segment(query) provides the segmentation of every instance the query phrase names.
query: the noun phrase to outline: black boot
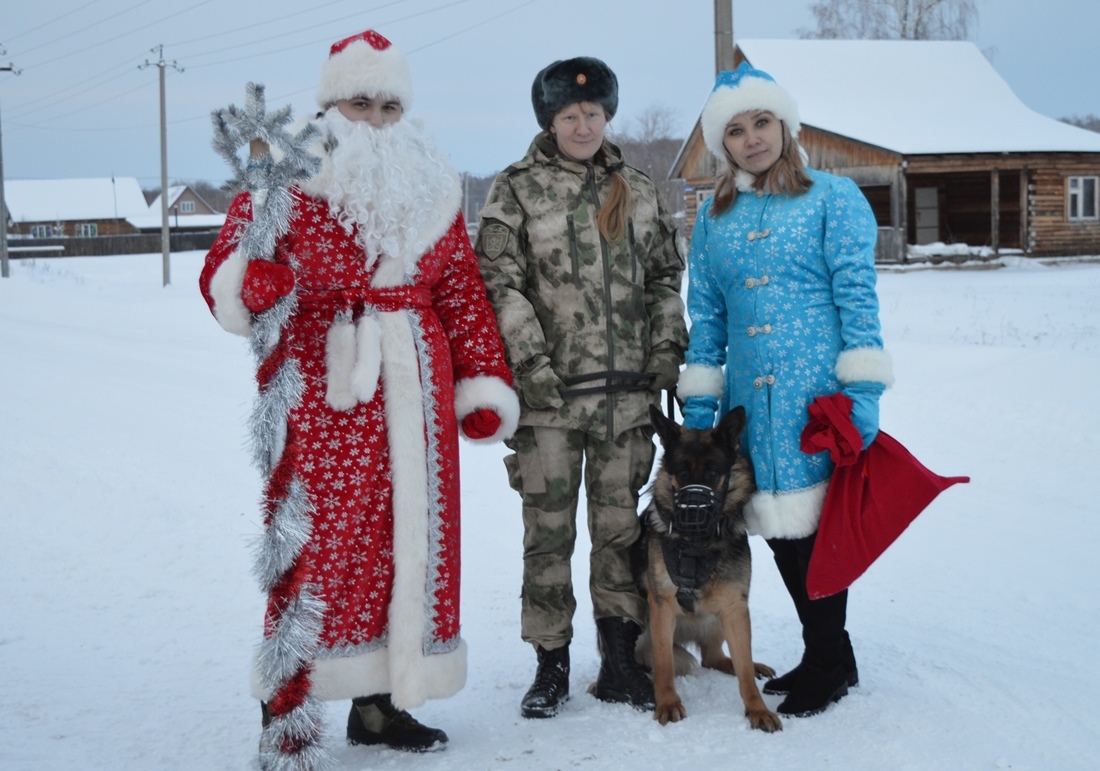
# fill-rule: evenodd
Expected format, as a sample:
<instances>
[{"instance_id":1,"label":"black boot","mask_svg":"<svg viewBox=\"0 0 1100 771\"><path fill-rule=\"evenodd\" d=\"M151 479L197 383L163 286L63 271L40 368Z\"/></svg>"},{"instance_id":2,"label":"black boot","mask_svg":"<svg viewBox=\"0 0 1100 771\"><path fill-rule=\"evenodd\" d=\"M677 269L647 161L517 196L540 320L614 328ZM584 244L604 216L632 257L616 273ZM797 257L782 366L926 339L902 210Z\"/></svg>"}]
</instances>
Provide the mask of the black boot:
<instances>
[{"instance_id":1,"label":"black boot","mask_svg":"<svg viewBox=\"0 0 1100 771\"><path fill-rule=\"evenodd\" d=\"M557 714L561 706L569 698L569 682L570 664L568 643L561 647L548 651L540 646L536 646L538 665L534 681L521 700L521 715L526 718L549 718Z\"/></svg>"},{"instance_id":2,"label":"black boot","mask_svg":"<svg viewBox=\"0 0 1100 771\"><path fill-rule=\"evenodd\" d=\"M831 703L846 695L848 686L858 684L858 674L849 637L845 629L847 590L814 601L809 598L806 588L806 579L816 535L798 539L769 539L767 543L773 552L776 565L795 606L801 624L804 649L801 663L793 670L778 678L768 681L762 690L769 694L789 694L779 708L784 715L806 716L822 711Z\"/></svg>"},{"instance_id":3,"label":"black boot","mask_svg":"<svg viewBox=\"0 0 1100 771\"><path fill-rule=\"evenodd\" d=\"M599 673L592 692L597 699L608 702L629 703L636 708L644 710L652 709L656 706L652 681L647 673L635 660L635 647L642 630L638 624L626 619L609 617L596 620L601 663Z\"/></svg>"},{"instance_id":4,"label":"black boot","mask_svg":"<svg viewBox=\"0 0 1100 771\"><path fill-rule=\"evenodd\" d=\"M437 751L444 748L448 740L446 733L441 730L424 726L403 710L398 710L392 703L389 694L377 694L373 696L355 698L348 718L347 739L350 745L370 745L383 744L395 749L419 752Z\"/></svg>"},{"instance_id":5,"label":"black boot","mask_svg":"<svg viewBox=\"0 0 1100 771\"><path fill-rule=\"evenodd\" d=\"M825 669L804 660L797 669L797 676L786 699L778 706L777 711L781 715L795 717L807 717L822 712L832 703L838 701L848 693L847 675L840 664Z\"/></svg>"},{"instance_id":6,"label":"black boot","mask_svg":"<svg viewBox=\"0 0 1100 771\"><path fill-rule=\"evenodd\" d=\"M771 695L785 695L790 692L797 678L801 664L785 674L767 681L762 689L763 693ZM844 665L848 688L859 686L858 671L851 643L846 631L843 638L844 648Z\"/></svg>"}]
</instances>

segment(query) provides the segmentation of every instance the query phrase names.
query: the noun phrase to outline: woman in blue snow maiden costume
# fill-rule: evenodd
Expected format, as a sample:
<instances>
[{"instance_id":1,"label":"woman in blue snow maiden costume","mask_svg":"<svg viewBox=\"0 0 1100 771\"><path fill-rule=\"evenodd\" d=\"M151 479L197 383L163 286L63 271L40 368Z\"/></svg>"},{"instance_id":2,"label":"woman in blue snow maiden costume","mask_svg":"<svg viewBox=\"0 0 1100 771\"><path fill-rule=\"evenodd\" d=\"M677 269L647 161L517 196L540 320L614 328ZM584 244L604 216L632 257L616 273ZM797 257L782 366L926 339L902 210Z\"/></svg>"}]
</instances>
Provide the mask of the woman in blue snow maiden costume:
<instances>
[{"instance_id":1,"label":"woman in blue snow maiden costume","mask_svg":"<svg viewBox=\"0 0 1100 771\"><path fill-rule=\"evenodd\" d=\"M689 263L690 345L678 388L688 428L708 428L731 407L744 405L749 421L743 449L753 461L758 490L746 511L749 531L766 539L801 622L804 652L795 669L766 683L764 693L787 695L776 711L789 717L819 714L859 682L854 654L846 628L847 591L814 601L807 596L806 574L832 466L828 453L802 454L799 437L808 420L807 407L815 398L841 391L853 400L852 418L867 448L878 432L879 397L892 382L892 366L880 336L874 255L877 226L868 202L852 180L806 168L797 138L801 126L796 102L771 76L744 63L737 70L721 72L702 113L703 137L722 168L714 196L703 204L695 221Z\"/></svg>"}]
</instances>

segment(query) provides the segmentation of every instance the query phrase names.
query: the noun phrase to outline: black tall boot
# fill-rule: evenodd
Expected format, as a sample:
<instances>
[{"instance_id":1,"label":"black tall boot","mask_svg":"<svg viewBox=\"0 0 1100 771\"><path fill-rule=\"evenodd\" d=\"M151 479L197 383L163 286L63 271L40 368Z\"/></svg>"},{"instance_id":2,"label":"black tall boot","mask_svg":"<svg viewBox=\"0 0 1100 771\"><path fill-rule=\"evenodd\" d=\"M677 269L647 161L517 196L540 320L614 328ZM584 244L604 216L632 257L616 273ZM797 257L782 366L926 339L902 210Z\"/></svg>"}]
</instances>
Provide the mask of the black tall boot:
<instances>
[{"instance_id":1,"label":"black tall boot","mask_svg":"<svg viewBox=\"0 0 1100 771\"><path fill-rule=\"evenodd\" d=\"M773 539L768 541L781 576L793 602L802 627L804 651L800 664L785 674L767 682L762 690L769 694L789 694L777 710L783 715L808 716L822 711L831 703L846 695L848 687L858 684L858 673L849 637L845 629L847 591L817 600L810 600L806 588L806 578L815 540L815 535L800 539Z\"/></svg>"},{"instance_id":2,"label":"black tall boot","mask_svg":"<svg viewBox=\"0 0 1100 771\"><path fill-rule=\"evenodd\" d=\"M824 598L808 601L804 609L803 637L805 649L796 677L785 700L776 708L779 714L798 717L805 717L819 713L848 693L848 676L844 663L844 645L847 590Z\"/></svg>"},{"instance_id":3,"label":"black tall boot","mask_svg":"<svg viewBox=\"0 0 1100 771\"><path fill-rule=\"evenodd\" d=\"M561 706L569 698L569 678L570 668L569 649L568 644L548 651L540 646L536 646L538 665L534 681L521 700L521 715L526 718L549 718L557 714Z\"/></svg>"},{"instance_id":4,"label":"black tall boot","mask_svg":"<svg viewBox=\"0 0 1100 771\"><path fill-rule=\"evenodd\" d=\"M610 617L597 619L596 623L601 661L601 666L592 693L599 701L629 703L636 708L644 710L652 709L656 706L653 685L649 675L635 660L635 647L642 630L638 624L627 619Z\"/></svg>"},{"instance_id":5,"label":"black tall boot","mask_svg":"<svg viewBox=\"0 0 1100 771\"><path fill-rule=\"evenodd\" d=\"M397 709L392 703L389 694L377 694L372 696L354 698L349 715L347 729L347 740L349 744L375 745L383 744L395 749L419 752L442 750L448 741L446 733L442 730L428 727L418 722L406 711Z\"/></svg>"}]
</instances>

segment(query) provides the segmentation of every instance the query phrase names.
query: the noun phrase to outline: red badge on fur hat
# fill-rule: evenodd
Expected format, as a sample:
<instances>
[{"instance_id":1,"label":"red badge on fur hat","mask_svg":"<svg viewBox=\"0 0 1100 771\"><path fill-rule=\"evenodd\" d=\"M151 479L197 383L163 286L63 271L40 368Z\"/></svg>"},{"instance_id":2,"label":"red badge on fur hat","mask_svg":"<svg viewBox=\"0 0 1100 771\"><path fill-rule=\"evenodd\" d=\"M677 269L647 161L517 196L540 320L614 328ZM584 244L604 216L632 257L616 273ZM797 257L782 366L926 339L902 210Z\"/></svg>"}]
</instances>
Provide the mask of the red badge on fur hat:
<instances>
[{"instance_id":1,"label":"red badge on fur hat","mask_svg":"<svg viewBox=\"0 0 1100 771\"><path fill-rule=\"evenodd\" d=\"M828 450L836 465L827 491L807 576L807 591L811 600L826 597L848 588L900 535L908 526L942 491L955 484L970 482L968 476L942 477L927 469L896 440L880 430L871 446L861 453L862 439L850 420L851 399L838 393L816 399L809 407L810 420L802 433L800 446L803 452L812 453Z\"/></svg>"}]
</instances>

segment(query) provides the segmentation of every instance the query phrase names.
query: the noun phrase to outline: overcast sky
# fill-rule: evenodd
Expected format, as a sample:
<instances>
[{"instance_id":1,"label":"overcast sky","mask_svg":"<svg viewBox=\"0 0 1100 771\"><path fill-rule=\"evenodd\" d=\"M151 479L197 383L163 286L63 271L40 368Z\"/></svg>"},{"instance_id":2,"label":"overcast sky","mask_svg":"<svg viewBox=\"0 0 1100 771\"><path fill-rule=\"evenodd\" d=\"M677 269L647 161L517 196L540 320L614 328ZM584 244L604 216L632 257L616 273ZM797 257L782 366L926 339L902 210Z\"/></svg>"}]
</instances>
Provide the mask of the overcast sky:
<instances>
[{"instance_id":1,"label":"overcast sky","mask_svg":"<svg viewBox=\"0 0 1100 771\"><path fill-rule=\"evenodd\" d=\"M603 58L619 76L621 106L613 125L624 130L638 114L655 105L670 108L680 137L690 130L714 80L713 2L709 0L333 0L179 0L172 4L149 0L13 0L5 3L0 29L0 66L14 65L22 74L0 73L0 109L5 179L133 176L146 188L160 184L158 74L156 46L163 45L163 60L184 70L167 67L168 180L225 180L228 168L211 148L210 111L243 102L246 82L265 84L269 107L291 104L296 116L313 111L317 76L332 42L367 28L379 29L409 56L417 99L409 114L421 119L460 172L493 173L521 157L537 128L529 102L534 73L555 59L584 55ZM980 24L975 41L1025 104L1051 118L1100 113L1100 81L1095 77L1100 13L1099 0L979 0ZM734 0L734 35L745 38L798 38L800 29L812 26L811 0ZM844 99L844 83L836 83L837 99ZM944 131L950 131L950 115L944 115Z\"/></svg>"}]
</instances>

